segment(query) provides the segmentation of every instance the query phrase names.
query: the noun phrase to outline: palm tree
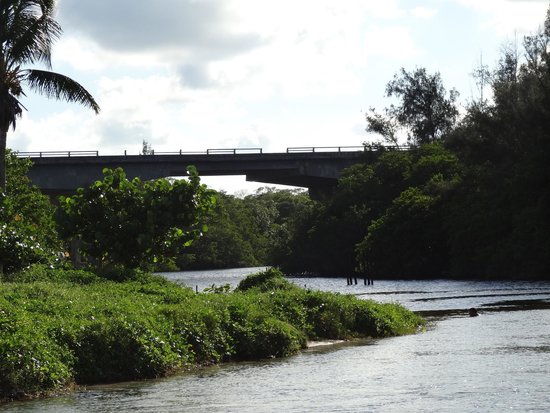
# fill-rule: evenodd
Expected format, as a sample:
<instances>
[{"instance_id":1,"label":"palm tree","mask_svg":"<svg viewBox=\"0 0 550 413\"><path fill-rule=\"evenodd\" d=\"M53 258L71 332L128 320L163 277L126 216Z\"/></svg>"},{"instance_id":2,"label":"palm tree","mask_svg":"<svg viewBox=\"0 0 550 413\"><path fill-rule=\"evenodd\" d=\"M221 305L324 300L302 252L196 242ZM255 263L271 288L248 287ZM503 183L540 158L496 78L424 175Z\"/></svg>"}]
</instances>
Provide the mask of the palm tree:
<instances>
[{"instance_id":1,"label":"palm tree","mask_svg":"<svg viewBox=\"0 0 550 413\"><path fill-rule=\"evenodd\" d=\"M11 126L15 130L17 118L21 116L24 108L20 101L21 96L25 96L22 85L26 84L30 89L46 96L82 104L99 113L99 107L90 93L83 88L80 84L66 76L46 70L29 69L22 67L30 64L41 63L45 65L47 69L51 69L51 48L53 44L59 37L62 31L59 25L53 18L55 0L0 0L0 193L6 187L6 168L5 157L8 131Z\"/></svg>"}]
</instances>

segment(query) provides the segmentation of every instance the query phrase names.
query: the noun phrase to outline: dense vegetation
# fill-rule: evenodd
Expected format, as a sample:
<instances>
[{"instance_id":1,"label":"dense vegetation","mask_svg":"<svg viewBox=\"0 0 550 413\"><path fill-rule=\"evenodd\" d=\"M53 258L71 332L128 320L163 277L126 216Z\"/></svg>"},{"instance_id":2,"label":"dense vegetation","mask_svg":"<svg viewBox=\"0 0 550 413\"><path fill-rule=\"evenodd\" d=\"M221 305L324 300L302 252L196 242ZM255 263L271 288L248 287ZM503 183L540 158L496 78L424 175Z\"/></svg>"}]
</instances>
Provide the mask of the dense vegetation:
<instances>
[{"instance_id":1,"label":"dense vegetation","mask_svg":"<svg viewBox=\"0 0 550 413\"><path fill-rule=\"evenodd\" d=\"M47 197L41 194L39 190L32 185L26 174L30 165L30 161L17 158L9 149L6 156L7 174L7 185L6 190L0 192L0 271L11 272L19 270L33 263L44 263L53 264L59 261L59 252L63 250L58 235L54 218L54 208Z\"/></svg>"},{"instance_id":2,"label":"dense vegetation","mask_svg":"<svg viewBox=\"0 0 550 413\"><path fill-rule=\"evenodd\" d=\"M274 262L284 260L287 255L286 249L293 229L303 217L311 211L313 203L303 190L274 190L267 188L262 188L255 193L241 198L223 193L216 194L216 205L213 211L204 221L209 230L175 259L175 267L182 269L201 269L247 267L264 265Z\"/></svg>"},{"instance_id":3,"label":"dense vegetation","mask_svg":"<svg viewBox=\"0 0 550 413\"><path fill-rule=\"evenodd\" d=\"M387 95L400 98L400 104L386 109L382 115L372 109L367 115L368 131L379 133L387 142L393 143L397 135L405 133L413 146L410 151L383 150L374 163L356 165L345 172L333 197L317 206L292 232L289 257L278 262L286 272L310 272L335 275L357 271L367 272L376 277L420 278L424 277L535 278L549 279L550 271L550 125L550 10L543 30L524 39L522 55L513 47L506 48L495 70L482 67L477 70L480 88L490 88L490 100L481 97L467 106L465 115L457 122L454 91L447 95L438 75L429 75L421 68L410 73L403 70L388 84Z\"/></svg>"},{"instance_id":4,"label":"dense vegetation","mask_svg":"<svg viewBox=\"0 0 550 413\"><path fill-rule=\"evenodd\" d=\"M143 274L121 283L106 280L89 272L52 270L44 266L36 266L27 271L6 276L0 287L0 399L18 398L65 389L73 385L157 377L192 366L227 361L289 356L305 347L308 339L347 339L355 337L382 337L415 332L422 322L419 317L397 305L376 303L342 295L301 289L289 283L274 269L243 280L235 292L227 293L225 288L214 289L212 293L194 293L191 289L180 287L162 278Z\"/></svg>"},{"instance_id":5,"label":"dense vegetation","mask_svg":"<svg viewBox=\"0 0 550 413\"><path fill-rule=\"evenodd\" d=\"M369 271L378 277L391 276L413 278L443 276L445 268L438 264L445 259L445 243L443 239L446 235L440 209L449 201L446 193L459 183L459 163L457 157L447 151L440 144L431 144L407 151L383 151L375 162L356 165L346 171L340 181L335 194L330 200L319 205L296 230L290 248L292 254L279 265L287 272L300 272L305 270L320 274L346 275L358 271Z\"/></svg>"},{"instance_id":6,"label":"dense vegetation","mask_svg":"<svg viewBox=\"0 0 550 413\"><path fill-rule=\"evenodd\" d=\"M0 200L0 271L13 272L34 262L54 264L62 262L71 237L79 240L87 262L104 274L110 269L198 269L266 265L276 265L288 273L311 273L336 276L359 272L381 278L468 277L549 278L550 260L550 131L550 16L541 31L524 39L522 53L515 47L506 47L494 71L482 66L476 70L481 97L467 105L459 118L456 90L446 91L438 74L429 74L425 69L401 70L388 84L386 94L398 101L380 113L372 108L367 114L367 131L378 133L384 141L369 145L369 161L345 170L333 195L322 202L312 202L304 192L263 190L243 198L206 190L192 173L190 182L126 180L122 171L106 171L105 179L62 201L58 222L65 245L60 243L52 217L52 207L26 180L24 174L28 164L8 153L8 185ZM402 151L382 146L407 136L411 149Z\"/></svg>"},{"instance_id":7,"label":"dense vegetation","mask_svg":"<svg viewBox=\"0 0 550 413\"><path fill-rule=\"evenodd\" d=\"M202 223L215 201L213 192L201 184L195 168L189 167L189 180L178 180L158 179L144 182L137 178L129 180L121 168L114 170L104 169L104 180L95 182L87 188L79 188L74 196L61 197L58 219L61 232L65 239L77 239L81 242L80 251L99 272L106 273L121 272L134 269L152 269L155 264L171 259L192 243L207 227Z\"/></svg>"}]
</instances>

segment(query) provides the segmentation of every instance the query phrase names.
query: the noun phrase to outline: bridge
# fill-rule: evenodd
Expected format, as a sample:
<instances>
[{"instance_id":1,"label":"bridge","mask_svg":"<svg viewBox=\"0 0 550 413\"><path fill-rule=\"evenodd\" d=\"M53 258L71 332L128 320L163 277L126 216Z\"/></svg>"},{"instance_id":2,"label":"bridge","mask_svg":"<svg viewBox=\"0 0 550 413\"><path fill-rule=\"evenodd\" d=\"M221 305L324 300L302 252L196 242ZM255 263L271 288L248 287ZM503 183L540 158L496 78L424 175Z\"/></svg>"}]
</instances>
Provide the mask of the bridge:
<instances>
[{"instance_id":1,"label":"bridge","mask_svg":"<svg viewBox=\"0 0 550 413\"><path fill-rule=\"evenodd\" d=\"M343 146L341 147L294 147L280 153L266 153L260 148L220 149L210 149L204 152L153 152L143 155L99 155L99 151L20 152L18 156L30 158L34 163L28 174L31 181L45 193L50 195L69 194L79 187L84 187L103 177L102 169L122 167L128 178L140 177L143 181L164 177L179 177L186 176L186 168L190 165L194 165L201 176L245 175L247 181L303 187L308 188L312 196L319 197L332 191L343 169L360 162L374 159L378 151L362 146Z\"/></svg>"}]
</instances>

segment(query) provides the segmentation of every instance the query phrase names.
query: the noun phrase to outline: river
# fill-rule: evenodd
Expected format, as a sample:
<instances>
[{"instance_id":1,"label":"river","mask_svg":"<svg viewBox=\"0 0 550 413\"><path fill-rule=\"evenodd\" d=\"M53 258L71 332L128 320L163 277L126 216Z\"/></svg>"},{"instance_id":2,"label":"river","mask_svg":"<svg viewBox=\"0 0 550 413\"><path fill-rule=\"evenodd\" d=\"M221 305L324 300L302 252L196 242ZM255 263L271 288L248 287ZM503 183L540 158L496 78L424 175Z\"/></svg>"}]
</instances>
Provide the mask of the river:
<instances>
[{"instance_id":1,"label":"river","mask_svg":"<svg viewBox=\"0 0 550 413\"><path fill-rule=\"evenodd\" d=\"M291 358L256 362L227 364L163 379L95 386L70 394L48 399L14 403L0 407L1 412L286 412L550 412L550 282L497 282L435 280L419 281L377 281L371 286L365 286L360 279L357 285L348 286L345 279L327 278L292 278L293 282L308 288L347 293L384 302L398 302L427 316L429 324L425 332L410 336L313 347ZM228 284L235 286L241 278L256 269L231 270L164 274L169 278L200 290L212 284ZM481 315L472 318L466 313L469 307L476 307Z\"/></svg>"}]
</instances>

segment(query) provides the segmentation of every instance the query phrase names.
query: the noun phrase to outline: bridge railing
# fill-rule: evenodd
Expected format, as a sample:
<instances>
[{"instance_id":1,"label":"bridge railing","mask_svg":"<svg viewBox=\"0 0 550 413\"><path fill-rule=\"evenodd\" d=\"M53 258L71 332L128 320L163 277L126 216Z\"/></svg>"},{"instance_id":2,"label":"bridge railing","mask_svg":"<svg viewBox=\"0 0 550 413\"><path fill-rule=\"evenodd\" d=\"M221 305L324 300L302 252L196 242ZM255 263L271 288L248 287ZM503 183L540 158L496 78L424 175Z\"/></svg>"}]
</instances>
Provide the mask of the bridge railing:
<instances>
[{"instance_id":1,"label":"bridge railing","mask_svg":"<svg viewBox=\"0 0 550 413\"><path fill-rule=\"evenodd\" d=\"M158 155L202 155L231 154L245 154L249 153L254 154L263 154L263 148L254 148L220 148L208 149L205 151L186 151L182 150L171 152L160 152L152 150L147 154L138 154L143 156ZM33 152L16 152L17 156L22 157L40 158L47 157L66 157L89 156L99 156L99 151L37 151ZM124 152L124 156L128 156L126 149Z\"/></svg>"},{"instance_id":2,"label":"bridge railing","mask_svg":"<svg viewBox=\"0 0 550 413\"><path fill-rule=\"evenodd\" d=\"M243 154L248 153L259 154L263 153L263 149L261 148L241 148L225 149L221 148L223 149L207 149L206 153L209 154Z\"/></svg>"},{"instance_id":3,"label":"bridge railing","mask_svg":"<svg viewBox=\"0 0 550 413\"><path fill-rule=\"evenodd\" d=\"M18 152L16 153L18 157L31 157L35 158L37 157L41 158L46 157L68 157L91 156L99 156L99 151L40 151L38 152Z\"/></svg>"},{"instance_id":4,"label":"bridge railing","mask_svg":"<svg viewBox=\"0 0 550 413\"><path fill-rule=\"evenodd\" d=\"M204 155L206 151L186 151L180 150L176 152L161 152L153 150L148 154L139 154L140 156L159 155ZM125 151L124 155L126 156L127 152Z\"/></svg>"},{"instance_id":5,"label":"bridge railing","mask_svg":"<svg viewBox=\"0 0 550 413\"><path fill-rule=\"evenodd\" d=\"M310 153L333 152L347 152L368 151L384 149L385 150L409 150L411 146L392 146L370 145L365 145L361 146L320 146L288 147L285 153ZM212 155L231 154L235 155L242 154L260 154L264 153L262 148L252 147L247 148L215 148L204 151L186 151L180 150L176 152L157 152L153 150L147 154L140 154L141 156L164 155ZM22 157L38 158L53 157L71 157L94 156L99 156L99 151L42 151L38 152L17 152L17 156ZM123 156L128 156L126 149Z\"/></svg>"},{"instance_id":6,"label":"bridge railing","mask_svg":"<svg viewBox=\"0 0 550 413\"><path fill-rule=\"evenodd\" d=\"M387 150L409 150L410 146L401 145L397 146L378 146L363 145L361 146L333 146L311 147L288 147L286 151L288 153L307 153L330 152L345 152L364 151L377 150L383 148Z\"/></svg>"},{"instance_id":7,"label":"bridge railing","mask_svg":"<svg viewBox=\"0 0 550 413\"><path fill-rule=\"evenodd\" d=\"M263 153L263 148L216 148L214 149L208 149L205 151L186 151L180 150L176 152L160 152L153 150L147 154L139 154L144 156L153 155L200 155L233 154L244 154L248 153L259 154ZM127 152L125 151L124 155L126 156Z\"/></svg>"},{"instance_id":8,"label":"bridge railing","mask_svg":"<svg viewBox=\"0 0 550 413\"><path fill-rule=\"evenodd\" d=\"M322 147L288 147L286 151L288 153L305 153L326 152L341 152L360 151L364 150L364 146L326 146Z\"/></svg>"}]
</instances>

